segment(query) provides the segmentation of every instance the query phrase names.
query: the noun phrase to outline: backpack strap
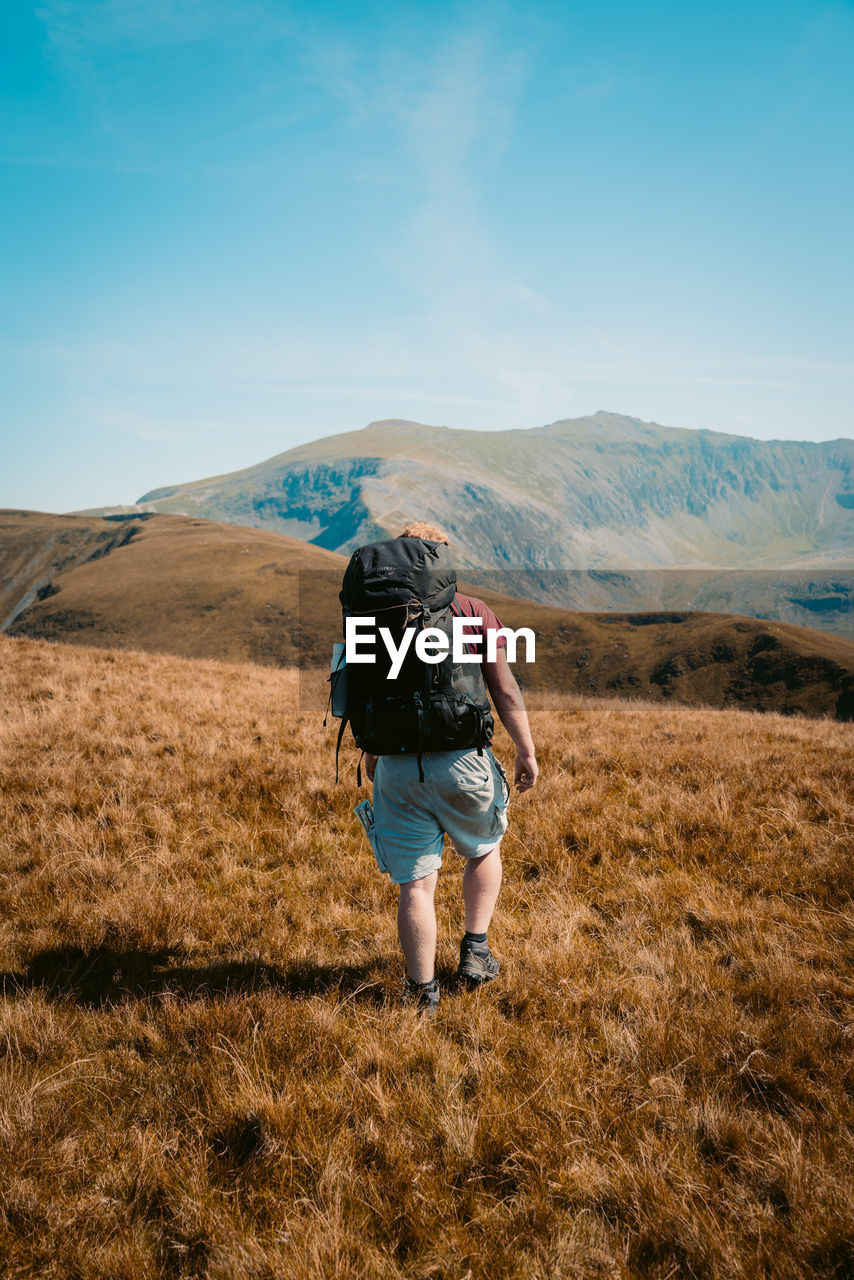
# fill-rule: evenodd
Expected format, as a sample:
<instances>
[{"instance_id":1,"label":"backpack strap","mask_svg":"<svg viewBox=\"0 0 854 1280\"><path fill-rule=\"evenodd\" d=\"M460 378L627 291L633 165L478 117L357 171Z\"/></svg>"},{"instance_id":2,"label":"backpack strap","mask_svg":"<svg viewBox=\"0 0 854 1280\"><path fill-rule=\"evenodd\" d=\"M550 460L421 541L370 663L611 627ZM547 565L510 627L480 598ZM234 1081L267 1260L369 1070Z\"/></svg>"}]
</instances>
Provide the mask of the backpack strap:
<instances>
[{"instance_id":1,"label":"backpack strap","mask_svg":"<svg viewBox=\"0 0 854 1280\"><path fill-rule=\"evenodd\" d=\"M422 760L423 756L424 726L425 709L420 697L416 707L417 725L417 761L419 773L419 781L423 783L425 779Z\"/></svg>"},{"instance_id":2,"label":"backpack strap","mask_svg":"<svg viewBox=\"0 0 854 1280\"><path fill-rule=\"evenodd\" d=\"M345 729L350 717L346 715L342 717L337 738L335 756L335 764L336 770L335 779L336 785L339 780L339 765L338 763L340 747Z\"/></svg>"},{"instance_id":3,"label":"backpack strap","mask_svg":"<svg viewBox=\"0 0 854 1280\"><path fill-rule=\"evenodd\" d=\"M484 720L483 714L480 708L477 704L473 704L477 715L478 731L478 741L477 752L478 756L483 756L484 752L483 748L485 743Z\"/></svg>"}]
</instances>

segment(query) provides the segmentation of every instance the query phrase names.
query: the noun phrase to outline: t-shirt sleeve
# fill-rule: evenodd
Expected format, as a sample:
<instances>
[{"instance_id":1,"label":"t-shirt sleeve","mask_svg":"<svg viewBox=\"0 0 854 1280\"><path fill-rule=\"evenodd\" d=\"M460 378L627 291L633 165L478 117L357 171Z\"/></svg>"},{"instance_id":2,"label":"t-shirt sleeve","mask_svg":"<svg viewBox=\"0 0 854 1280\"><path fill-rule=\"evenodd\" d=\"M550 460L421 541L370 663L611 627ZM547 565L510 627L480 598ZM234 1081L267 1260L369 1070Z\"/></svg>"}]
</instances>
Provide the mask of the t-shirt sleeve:
<instances>
[{"instance_id":1,"label":"t-shirt sleeve","mask_svg":"<svg viewBox=\"0 0 854 1280\"><path fill-rule=\"evenodd\" d=\"M483 629L485 633L499 630L502 625L496 614L487 606L483 602L479 602L479 606L482 611L480 615L484 618ZM496 638L496 644L498 648L502 647L506 648L507 642L506 636L499 634Z\"/></svg>"},{"instance_id":2,"label":"t-shirt sleeve","mask_svg":"<svg viewBox=\"0 0 854 1280\"><path fill-rule=\"evenodd\" d=\"M483 635L499 630L502 625L496 614L482 601L476 598L457 595L457 603L462 614L469 617L479 617L483 619L480 630ZM505 635L497 635L496 644L498 648L506 647L507 641ZM486 647L485 640L480 650L486 660Z\"/></svg>"}]
</instances>

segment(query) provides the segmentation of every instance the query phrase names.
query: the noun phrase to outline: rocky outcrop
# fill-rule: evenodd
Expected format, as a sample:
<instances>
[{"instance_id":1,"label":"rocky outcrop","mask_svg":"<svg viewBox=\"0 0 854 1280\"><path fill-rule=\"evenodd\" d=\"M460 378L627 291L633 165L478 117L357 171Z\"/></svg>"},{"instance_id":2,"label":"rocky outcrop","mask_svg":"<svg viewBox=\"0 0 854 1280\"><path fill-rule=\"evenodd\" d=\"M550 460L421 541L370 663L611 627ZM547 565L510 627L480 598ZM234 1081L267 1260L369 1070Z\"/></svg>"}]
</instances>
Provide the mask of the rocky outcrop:
<instances>
[{"instance_id":1,"label":"rocky outcrop","mask_svg":"<svg viewBox=\"0 0 854 1280\"><path fill-rule=\"evenodd\" d=\"M460 566L513 573L498 589L578 608L684 608L727 609L850 632L854 589L854 440L823 442L762 441L709 431L689 431L604 412L516 432L460 431L394 420L300 446L241 472L146 493L138 509L199 516L281 532L345 554L362 543L396 533L407 519L433 519L449 530ZM561 577L569 570L623 575L619 585L600 579ZM651 570L670 575L654 584L642 574Z\"/></svg>"}]
</instances>

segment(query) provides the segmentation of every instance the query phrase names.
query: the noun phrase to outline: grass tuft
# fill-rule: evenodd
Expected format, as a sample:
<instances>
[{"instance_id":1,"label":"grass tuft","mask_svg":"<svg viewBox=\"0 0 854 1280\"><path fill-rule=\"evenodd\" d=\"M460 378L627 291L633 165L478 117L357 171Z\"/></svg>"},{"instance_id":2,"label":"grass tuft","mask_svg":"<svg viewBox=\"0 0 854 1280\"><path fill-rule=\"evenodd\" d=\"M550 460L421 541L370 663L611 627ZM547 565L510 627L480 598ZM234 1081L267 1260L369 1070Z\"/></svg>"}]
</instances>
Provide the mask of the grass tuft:
<instances>
[{"instance_id":1,"label":"grass tuft","mask_svg":"<svg viewBox=\"0 0 854 1280\"><path fill-rule=\"evenodd\" d=\"M504 847L505 881L490 938L503 966L500 980L479 992L452 988L462 921L459 860L448 851L437 897L443 1001L434 1023L401 1006L394 889L380 876L355 818L355 751L344 752L342 786L333 786L332 731L297 713L295 672L0 639L2 794L0 798L0 1254L9 1277L145 1280L154 1275L209 1278L347 1277L542 1280L562 1277L844 1280L854 1274L852 956L853 728L835 721L532 694L529 711L545 769L534 793L514 798ZM508 766L513 756L502 732L495 751Z\"/></svg>"}]
</instances>

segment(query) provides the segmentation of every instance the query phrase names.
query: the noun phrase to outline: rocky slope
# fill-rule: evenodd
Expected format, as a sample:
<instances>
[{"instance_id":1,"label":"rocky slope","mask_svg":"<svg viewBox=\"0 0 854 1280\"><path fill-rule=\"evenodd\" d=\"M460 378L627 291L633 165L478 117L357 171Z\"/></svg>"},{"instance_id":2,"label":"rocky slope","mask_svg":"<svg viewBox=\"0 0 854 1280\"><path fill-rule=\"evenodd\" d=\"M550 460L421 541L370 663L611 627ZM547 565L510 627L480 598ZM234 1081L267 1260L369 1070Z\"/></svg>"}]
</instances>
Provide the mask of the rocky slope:
<instances>
[{"instance_id":1,"label":"rocky slope","mask_svg":"<svg viewBox=\"0 0 854 1280\"><path fill-rule=\"evenodd\" d=\"M558 422L539 429L493 432L465 431L392 420L304 445L237 473L148 492L139 501L140 508L216 518L279 531L342 552L396 527L402 518L434 516L453 532L469 563L487 567L582 568L642 568L690 565L741 568L849 565L854 559L854 440L814 443L754 440L715 432L681 430L602 412L592 417Z\"/></svg>"},{"instance_id":2,"label":"rocky slope","mask_svg":"<svg viewBox=\"0 0 854 1280\"><path fill-rule=\"evenodd\" d=\"M450 531L460 564L511 574L491 581L493 588L571 607L640 609L654 607L725 609L851 633L854 615L854 440L813 443L756 440L708 431L689 431L604 412L533 429L493 432L465 431L392 420L304 445L237 473L150 491L129 511L172 512L273 530L340 552L397 531L407 518L434 518Z\"/></svg>"}]
</instances>

